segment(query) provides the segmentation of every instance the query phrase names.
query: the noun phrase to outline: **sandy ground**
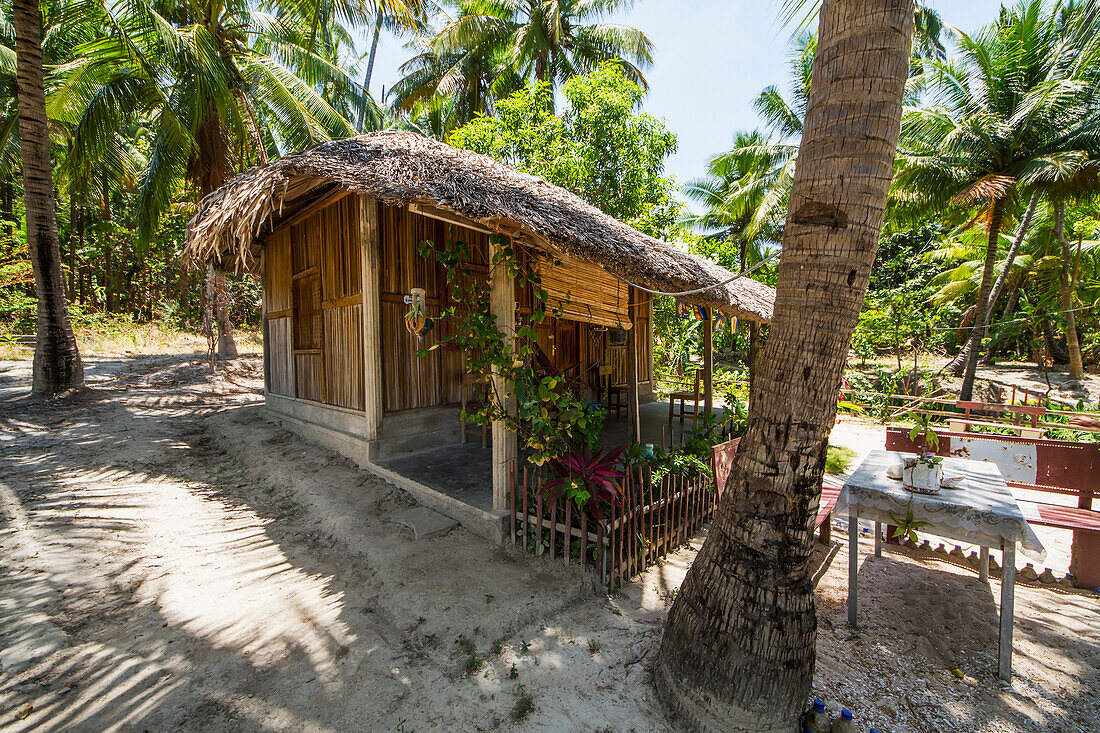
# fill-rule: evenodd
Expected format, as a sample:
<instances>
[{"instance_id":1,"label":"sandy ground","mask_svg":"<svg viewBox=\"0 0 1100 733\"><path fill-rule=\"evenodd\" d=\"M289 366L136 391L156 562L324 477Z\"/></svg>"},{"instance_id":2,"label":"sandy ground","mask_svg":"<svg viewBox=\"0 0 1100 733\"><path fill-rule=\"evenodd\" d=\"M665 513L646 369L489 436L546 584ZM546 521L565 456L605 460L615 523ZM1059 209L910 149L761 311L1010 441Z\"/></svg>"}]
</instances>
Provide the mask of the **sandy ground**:
<instances>
[{"instance_id":1,"label":"sandy ground","mask_svg":"<svg viewBox=\"0 0 1100 733\"><path fill-rule=\"evenodd\" d=\"M51 404L29 399L27 362L0 363L0 730L388 731L532 729L539 730L667 730L667 722L652 698L647 665L655 656L665 613L703 536L610 598L585 575L540 558L516 557L460 529L420 542L387 518L410 505L408 496L264 420L258 406L259 360L242 359L212 378L194 356L89 359L89 387ZM980 584L973 573L937 559L891 550L882 559L866 556L860 567L860 630L845 625L846 548L824 566L818 592L820 628L815 692L886 733L901 731L1093 731L1100 716L1100 597L1023 585L1017 592L1015 676L1010 688L995 681L998 586Z\"/></svg>"}]
</instances>

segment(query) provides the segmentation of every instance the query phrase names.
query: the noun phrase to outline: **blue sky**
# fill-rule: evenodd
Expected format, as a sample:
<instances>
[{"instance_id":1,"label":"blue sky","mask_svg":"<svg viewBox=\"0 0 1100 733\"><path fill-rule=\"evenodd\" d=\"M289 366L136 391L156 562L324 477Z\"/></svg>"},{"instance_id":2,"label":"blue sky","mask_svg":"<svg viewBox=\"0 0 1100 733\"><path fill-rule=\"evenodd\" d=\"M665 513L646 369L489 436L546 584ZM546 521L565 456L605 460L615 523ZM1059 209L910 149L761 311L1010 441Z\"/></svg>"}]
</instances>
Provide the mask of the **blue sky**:
<instances>
[{"instance_id":1,"label":"blue sky","mask_svg":"<svg viewBox=\"0 0 1100 733\"><path fill-rule=\"evenodd\" d=\"M788 42L792 29L781 27L778 21L780 3L776 0L638 0L631 9L612 20L632 25L647 34L655 46L654 64L646 73L650 88L645 104L646 111L661 119L678 135L679 149L668 161L667 169L681 183L702 174L706 158L730 146L734 132L760 126L750 102L763 88L771 84L786 85ZM928 4L939 11L945 22L969 33L995 18L1001 3L993 0L932 0ZM410 56L402 41L383 34L371 88L376 97L399 77L398 67Z\"/></svg>"}]
</instances>

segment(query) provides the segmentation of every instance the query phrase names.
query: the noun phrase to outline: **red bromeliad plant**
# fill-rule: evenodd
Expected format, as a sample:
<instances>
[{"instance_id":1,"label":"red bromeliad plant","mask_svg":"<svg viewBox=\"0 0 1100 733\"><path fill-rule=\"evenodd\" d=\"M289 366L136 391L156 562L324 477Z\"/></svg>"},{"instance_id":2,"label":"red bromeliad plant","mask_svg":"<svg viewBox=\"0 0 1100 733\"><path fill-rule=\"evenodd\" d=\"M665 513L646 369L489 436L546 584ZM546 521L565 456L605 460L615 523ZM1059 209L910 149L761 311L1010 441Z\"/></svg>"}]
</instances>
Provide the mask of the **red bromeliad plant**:
<instances>
[{"instance_id":1,"label":"red bromeliad plant","mask_svg":"<svg viewBox=\"0 0 1100 733\"><path fill-rule=\"evenodd\" d=\"M587 445L571 445L568 451L559 457L550 460L547 464L554 477L543 485L543 490L550 505L556 503L562 494L579 508L588 510L598 521L603 521L601 502L618 506L622 501L623 495L619 481L626 476L615 466L627 446L623 445L615 448L593 450Z\"/></svg>"}]
</instances>

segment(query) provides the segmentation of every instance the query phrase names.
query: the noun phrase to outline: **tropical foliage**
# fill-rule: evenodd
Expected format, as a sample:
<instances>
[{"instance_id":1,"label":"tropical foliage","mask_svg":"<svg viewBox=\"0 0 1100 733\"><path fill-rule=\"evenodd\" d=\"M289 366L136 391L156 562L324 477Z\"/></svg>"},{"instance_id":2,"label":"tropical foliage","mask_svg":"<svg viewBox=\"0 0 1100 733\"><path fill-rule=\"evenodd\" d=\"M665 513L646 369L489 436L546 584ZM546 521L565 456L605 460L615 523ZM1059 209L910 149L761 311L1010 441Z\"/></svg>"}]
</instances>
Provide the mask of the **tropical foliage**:
<instances>
[{"instance_id":1,"label":"tropical foliage","mask_svg":"<svg viewBox=\"0 0 1100 733\"><path fill-rule=\"evenodd\" d=\"M197 326L203 311L205 272L186 269L177 257L185 225L198 198L241 170L322 140L388 126L409 127L500 159L570 189L608 213L736 270L754 268L778 251L809 93L816 35L802 31L791 42L787 74L753 98L759 128L733 132L731 149L716 153L681 191L664 169L678 142L664 123L645 112L647 71L654 51L644 32L608 20L630 5L624 0L462 0L440 3L411 0L211 4L202 2L53 0L42 4L43 52L64 285L77 323L108 314ZM1009 357L1078 368L1100 358L1095 307L1098 288L1096 176L1100 27L1085 3L1020 0L973 33L955 30L927 7L917 11L898 173L870 289L851 344L857 360L900 370L919 354L955 355L960 368L980 358ZM5 331L31 332L36 312L22 195L11 4L0 6L0 132L0 320ZM661 371L680 374L701 353L701 324L678 317L672 299L655 301L655 350ZM381 29L409 38L402 78L384 80L385 106L366 91ZM746 376L748 328L716 334L724 384ZM259 290L249 277L228 277L232 322L255 322ZM774 260L750 275L774 283Z\"/></svg>"},{"instance_id":2,"label":"tropical foliage","mask_svg":"<svg viewBox=\"0 0 1100 733\"><path fill-rule=\"evenodd\" d=\"M534 82L498 103L495 117L480 117L449 135L450 144L486 154L575 192L597 208L656 236L668 236L672 231L680 210L673 198L673 183L664 173L665 159L676 150L676 138L663 123L640 110L643 91L618 62L607 62L589 75L572 77L561 89L568 106L558 115L549 104L551 89L547 82Z\"/></svg>"}]
</instances>

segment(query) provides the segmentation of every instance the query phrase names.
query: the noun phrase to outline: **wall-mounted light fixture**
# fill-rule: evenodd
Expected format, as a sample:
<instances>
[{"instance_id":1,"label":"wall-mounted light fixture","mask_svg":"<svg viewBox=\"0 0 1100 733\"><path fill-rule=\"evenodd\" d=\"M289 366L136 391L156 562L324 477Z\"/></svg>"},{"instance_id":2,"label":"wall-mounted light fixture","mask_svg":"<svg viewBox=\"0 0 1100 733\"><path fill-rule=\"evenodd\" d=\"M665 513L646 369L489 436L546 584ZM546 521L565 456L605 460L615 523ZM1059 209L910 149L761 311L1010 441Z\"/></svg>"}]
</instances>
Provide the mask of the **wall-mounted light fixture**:
<instances>
[{"instance_id":1,"label":"wall-mounted light fixture","mask_svg":"<svg viewBox=\"0 0 1100 733\"><path fill-rule=\"evenodd\" d=\"M416 336L420 342L434 327L434 321L428 316L425 289L421 288L412 288L409 295L404 296L404 303L409 306L409 311L404 315L406 331Z\"/></svg>"}]
</instances>

